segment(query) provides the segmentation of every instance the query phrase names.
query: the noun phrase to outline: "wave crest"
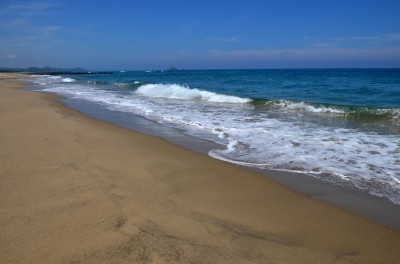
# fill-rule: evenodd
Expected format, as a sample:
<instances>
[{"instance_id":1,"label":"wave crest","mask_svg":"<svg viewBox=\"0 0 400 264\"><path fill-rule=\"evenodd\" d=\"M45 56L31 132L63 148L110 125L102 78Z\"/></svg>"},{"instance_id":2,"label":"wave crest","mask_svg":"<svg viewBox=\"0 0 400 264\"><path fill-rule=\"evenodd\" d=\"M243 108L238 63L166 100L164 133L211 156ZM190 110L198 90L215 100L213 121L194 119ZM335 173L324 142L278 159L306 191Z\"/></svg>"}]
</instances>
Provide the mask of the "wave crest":
<instances>
[{"instance_id":1,"label":"wave crest","mask_svg":"<svg viewBox=\"0 0 400 264\"><path fill-rule=\"evenodd\" d=\"M272 108L278 108L296 111L310 112L317 113L328 113L332 114L345 115L346 113L345 109L340 109L333 106L319 106L304 102L300 102L283 100L280 100L276 101L271 101L266 103L265 105Z\"/></svg>"},{"instance_id":2,"label":"wave crest","mask_svg":"<svg viewBox=\"0 0 400 264\"><path fill-rule=\"evenodd\" d=\"M132 82L113 83L113 85L123 88L136 88L141 86L142 84L143 86L143 82L137 81L130 81Z\"/></svg>"},{"instance_id":3,"label":"wave crest","mask_svg":"<svg viewBox=\"0 0 400 264\"><path fill-rule=\"evenodd\" d=\"M247 98L242 98L234 96L219 94L203 90L195 89L188 88L177 84L147 84L139 87L134 93L138 94L151 97L160 97L174 99L178 99L195 100L212 102L227 103L248 103L252 101L251 99Z\"/></svg>"},{"instance_id":4,"label":"wave crest","mask_svg":"<svg viewBox=\"0 0 400 264\"><path fill-rule=\"evenodd\" d=\"M77 81L75 79L71 78L63 78L62 81L63 82L68 83Z\"/></svg>"},{"instance_id":5,"label":"wave crest","mask_svg":"<svg viewBox=\"0 0 400 264\"><path fill-rule=\"evenodd\" d=\"M351 106L346 106L323 104L310 103L306 102L299 101L281 100L275 101L269 101L265 103L266 107L274 109L281 109L290 111L303 112L307 112L317 114L325 114L342 116L350 118L365 119L369 119L371 120L376 119L395 120L400 119L400 108L385 108L373 107Z\"/></svg>"}]
</instances>

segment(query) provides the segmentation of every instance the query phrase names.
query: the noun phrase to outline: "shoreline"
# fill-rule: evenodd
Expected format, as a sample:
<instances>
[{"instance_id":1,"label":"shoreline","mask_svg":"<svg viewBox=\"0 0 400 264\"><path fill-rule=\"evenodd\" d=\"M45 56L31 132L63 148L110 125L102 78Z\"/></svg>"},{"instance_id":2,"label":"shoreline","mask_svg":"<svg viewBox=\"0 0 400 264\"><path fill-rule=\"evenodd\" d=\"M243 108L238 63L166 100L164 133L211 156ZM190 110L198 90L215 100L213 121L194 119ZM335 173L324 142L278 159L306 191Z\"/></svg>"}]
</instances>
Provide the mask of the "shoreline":
<instances>
[{"instance_id":1,"label":"shoreline","mask_svg":"<svg viewBox=\"0 0 400 264\"><path fill-rule=\"evenodd\" d=\"M15 75L0 74L1 90L0 107L1 171L0 262L19 263L128 263L132 262L147 263L262 263L266 262L283 263L351 263L393 263L399 259L400 232L378 224L291 190L254 172L183 149L161 139L145 135L85 116L57 101L57 95L18 90L24 86Z\"/></svg>"},{"instance_id":2,"label":"shoreline","mask_svg":"<svg viewBox=\"0 0 400 264\"><path fill-rule=\"evenodd\" d=\"M364 191L351 187L334 184L317 179L305 174L285 171L264 170L237 165L237 164L228 163L246 170L253 171L288 188L305 195L310 198L325 202L389 227L400 231L400 205L395 204L386 198L375 196ZM102 108L93 103L70 99L62 98L60 100L65 106L75 110L86 116L113 124L142 134L154 136L170 142L178 146L201 154L211 158L207 153L212 149L220 147L217 143L212 142L184 134L176 128L172 128L166 127L144 118Z\"/></svg>"}]
</instances>

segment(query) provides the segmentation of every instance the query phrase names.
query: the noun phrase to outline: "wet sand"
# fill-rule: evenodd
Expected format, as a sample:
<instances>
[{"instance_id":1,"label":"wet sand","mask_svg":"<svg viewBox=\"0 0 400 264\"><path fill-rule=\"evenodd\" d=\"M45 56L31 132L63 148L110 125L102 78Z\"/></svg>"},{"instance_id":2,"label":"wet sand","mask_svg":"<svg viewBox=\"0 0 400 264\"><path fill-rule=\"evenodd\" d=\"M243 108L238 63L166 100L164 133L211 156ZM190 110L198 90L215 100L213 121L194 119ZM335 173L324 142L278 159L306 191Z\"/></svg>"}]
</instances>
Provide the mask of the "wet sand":
<instances>
[{"instance_id":1,"label":"wet sand","mask_svg":"<svg viewBox=\"0 0 400 264\"><path fill-rule=\"evenodd\" d=\"M400 258L400 232L290 190L256 173L189 151L157 138L141 134L84 116L56 101L56 95L19 90L24 84L17 81L20 75L1 73L0 81L0 263L396 263Z\"/></svg>"}]
</instances>

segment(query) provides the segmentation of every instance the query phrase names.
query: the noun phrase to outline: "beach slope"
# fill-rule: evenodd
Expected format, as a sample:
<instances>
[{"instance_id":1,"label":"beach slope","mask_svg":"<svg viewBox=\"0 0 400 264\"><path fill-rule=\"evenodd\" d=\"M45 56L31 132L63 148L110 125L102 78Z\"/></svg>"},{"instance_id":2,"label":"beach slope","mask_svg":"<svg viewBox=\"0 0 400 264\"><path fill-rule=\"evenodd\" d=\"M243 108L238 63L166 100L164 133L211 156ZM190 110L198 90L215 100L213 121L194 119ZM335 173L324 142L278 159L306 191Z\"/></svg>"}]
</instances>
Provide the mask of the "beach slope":
<instances>
[{"instance_id":1,"label":"beach slope","mask_svg":"<svg viewBox=\"0 0 400 264\"><path fill-rule=\"evenodd\" d=\"M1 73L0 81L0 263L364 263L397 263L400 258L400 232L372 222L287 189L255 173L175 146L160 139L140 134L103 122L86 117L56 101L56 95L20 90L24 84L18 81L23 75Z\"/></svg>"}]
</instances>

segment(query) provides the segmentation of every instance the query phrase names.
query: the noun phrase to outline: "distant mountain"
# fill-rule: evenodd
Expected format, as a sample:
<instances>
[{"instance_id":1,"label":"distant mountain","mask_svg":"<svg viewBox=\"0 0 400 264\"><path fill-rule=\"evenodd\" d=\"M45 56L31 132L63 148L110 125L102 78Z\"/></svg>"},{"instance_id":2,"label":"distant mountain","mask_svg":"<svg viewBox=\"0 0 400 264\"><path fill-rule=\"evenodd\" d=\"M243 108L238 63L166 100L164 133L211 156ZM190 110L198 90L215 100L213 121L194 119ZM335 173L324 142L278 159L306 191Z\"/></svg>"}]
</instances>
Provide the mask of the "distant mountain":
<instances>
[{"instance_id":1,"label":"distant mountain","mask_svg":"<svg viewBox=\"0 0 400 264\"><path fill-rule=\"evenodd\" d=\"M0 67L0 72L21 72L22 70L23 69L17 68L8 68Z\"/></svg>"},{"instance_id":2,"label":"distant mountain","mask_svg":"<svg viewBox=\"0 0 400 264\"><path fill-rule=\"evenodd\" d=\"M61 72L69 73L68 72L80 73L88 72L88 70L79 67L75 68L59 68L51 67L45 66L47 67L38 68L40 67L19 68L0 68L0 71L3 72L22 72L41 73Z\"/></svg>"}]
</instances>

